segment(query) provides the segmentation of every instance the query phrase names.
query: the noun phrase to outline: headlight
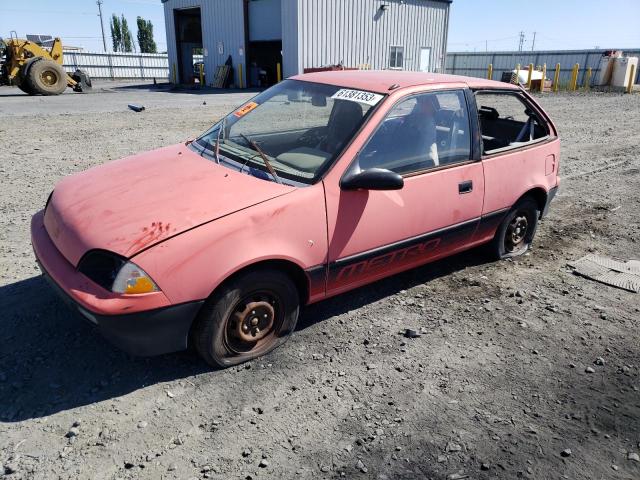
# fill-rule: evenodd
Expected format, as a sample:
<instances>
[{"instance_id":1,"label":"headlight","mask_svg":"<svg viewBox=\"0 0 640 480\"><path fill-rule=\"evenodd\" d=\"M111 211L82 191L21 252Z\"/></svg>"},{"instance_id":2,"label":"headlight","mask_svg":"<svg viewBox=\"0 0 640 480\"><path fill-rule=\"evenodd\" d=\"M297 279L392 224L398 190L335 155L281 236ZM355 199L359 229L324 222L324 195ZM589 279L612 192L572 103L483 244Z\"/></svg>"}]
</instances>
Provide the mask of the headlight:
<instances>
[{"instance_id":1,"label":"headlight","mask_svg":"<svg viewBox=\"0 0 640 480\"><path fill-rule=\"evenodd\" d=\"M106 289L116 293L129 294L141 294L159 291L159 289L153 280L139 267L125 258L111 252L100 250L92 250L83 256L78 266L78 271L82 273L99 285Z\"/></svg>"},{"instance_id":2,"label":"headlight","mask_svg":"<svg viewBox=\"0 0 640 480\"><path fill-rule=\"evenodd\" d=\"M113 292L127 294L140 294L153 292L159 290L157 286L151 278L140 267L128 261L120 270L116 276L111 289Z\"/></svg>"}]
</instances>

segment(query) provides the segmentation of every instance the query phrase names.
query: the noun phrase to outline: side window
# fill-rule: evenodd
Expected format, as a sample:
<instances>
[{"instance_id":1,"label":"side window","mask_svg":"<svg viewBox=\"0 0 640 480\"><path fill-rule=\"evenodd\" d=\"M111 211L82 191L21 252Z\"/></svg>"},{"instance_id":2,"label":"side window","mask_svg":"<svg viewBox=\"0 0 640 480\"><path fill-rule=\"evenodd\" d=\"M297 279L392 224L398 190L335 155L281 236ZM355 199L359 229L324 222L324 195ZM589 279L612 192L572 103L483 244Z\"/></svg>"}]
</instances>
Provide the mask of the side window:
<instances>
[{"instance_id":1,"label":"side window","mask_svg":"<svg viewBox=\"0 0 640 480\"><path fill-rule=\"evenodd\" d=\"M468 112L463 91L444 91L417 95L402 100L391 109L360 153L357 160L361 169L378 168L388 169L399 174L406 174L470 160L471 139Z\"/></svg>"},{"instance_id":2,"label":"side window","mask_svg":"<svg viewBox=\"0 0 640 480\"><path fill-rule=\"evenodd\" d=\"M511 147L515 148L544 137L548 136L548 128L545 122L538 117L519 94L505 93L487 93L481 92L476 95L484 152L489 153L495 150Z\"/></svg>"},{"instance_id":3,"label":"side window","mask_svg":"<svg viewBox=\"0 0 640 480\"><path fill-rule=\"evenodd\" d=\"M400 46L390 46L390 56L389 67L392 68L403 69L404 47Z\"/></svg>"}]
</instances>

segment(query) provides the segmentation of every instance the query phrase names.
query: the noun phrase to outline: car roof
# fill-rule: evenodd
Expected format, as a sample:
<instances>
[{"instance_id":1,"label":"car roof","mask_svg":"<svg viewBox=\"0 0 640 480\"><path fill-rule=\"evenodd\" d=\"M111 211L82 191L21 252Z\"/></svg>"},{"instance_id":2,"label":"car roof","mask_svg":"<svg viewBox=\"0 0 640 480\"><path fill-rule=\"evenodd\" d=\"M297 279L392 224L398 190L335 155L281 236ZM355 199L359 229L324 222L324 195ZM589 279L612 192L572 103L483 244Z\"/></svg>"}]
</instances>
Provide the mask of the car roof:
<instances>
[{"instance_id":1,"label":"car roof","mask_svg":"<svg viewBox=\"0 0 640 480\"><path fill-rule=\"evenodd\" d=\"M303 74L291 77L292 79L333 85L385 94L390 93L392 85L399 85L392 90L417 86L437 85L445 88L449 84L465 84L471 88L486 88L519 89L516 85L480 78L454 75L419 72L388 70L342 70L338 71L326 71Z\"/></svg>"}]
</instances>

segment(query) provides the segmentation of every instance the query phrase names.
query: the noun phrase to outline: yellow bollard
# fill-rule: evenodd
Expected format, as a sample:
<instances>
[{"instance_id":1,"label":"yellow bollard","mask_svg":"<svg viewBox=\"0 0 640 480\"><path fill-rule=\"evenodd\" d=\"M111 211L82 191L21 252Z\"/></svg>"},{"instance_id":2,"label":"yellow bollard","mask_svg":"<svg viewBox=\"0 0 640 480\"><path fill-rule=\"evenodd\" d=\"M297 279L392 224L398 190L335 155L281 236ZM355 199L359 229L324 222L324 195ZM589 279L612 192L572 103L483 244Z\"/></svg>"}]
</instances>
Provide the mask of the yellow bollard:
<instances>
[{"instance_id":1,"label":"yellow bollard","mask_svg":"<svg viewBox=\"0 0 640 480\"><path fill-rule=\"evenodd\" d=\"M173 84L177 84L177 77L176 66L174 62L173 67Z\"/></svg>"},{"instance_id":2,"label":"yellow bollard","mask_svg":"<svg viewBox=\"0 0 640 480\"><path fill-rule=\"evenodd\" d=\"M573 68L571 81L570 88L571 91L575 91L577 89L577 85L579 68L579 64L577 63L576 63Z\"/></svg>"},{"instance_id":3,"label":"yellow bollard","mask_svg":"<svg viewBox=\"0 0 640 480\"><path fill-rule=\"evenodd\" d=\"M277 81L278 83L282 81L282 77L281 64L279 63L277 63Z\"/></svg>"},{"instance_id":4,"label":"yellow bollard","mask_svg":"<svg viewBox=\"0 0 640 480\"><path fill-rule=\"evenodd\" d=\"M243 89L244 87L243 70L243 66L240 62L238 65L238 85L240 89Z\"/></svg>"},{"instance_id":5,"label":"yellow bollard","mask_svg":"<svg viewBox=\"0 0 640 480\"><path fill-rule=\"evenodd\" d=\"M493 65L491 64L489 64L488 69L487 79L490 80L492 80L493 74Z\"/></svg>"},{"instance_id":6,"label":"yellow bollard","mask_svg":"<svg viewBox=\"0 0 640 480\"><path fill-rule=\"evenodd\" d=\"M559 62L558 64L557 62L555 71L553 84L552 88L554 92L558 92L559 84L559 79L561 66Z\"/></svg>"},{"instance_id":7,"label":"yellow bollard","mask_svg":"<svg viewBox=\"0 0 640 480\"><path fill-rule=\"evenodd\" d=\"M586 72L583 86L584 90L588 90L590 89L590 85L592 73L592 69L590 68L588 68Z\"/></svg>"},{"instance_id":8,"label":"yellow bollard","mask_svg":"<svg viewBox=\"0 0 640 480\"><path fill-rule=\"evenodd\" d=\"M515 85L519 85L519 77L521 66L520 64L517 64L516 69Z\"/></svg>"},{"instance_id":9,"label":"yellow bollard","mask_svg":"<svg viewBox=\"0 0 640 480\"><path fill-rule=\"evenodd\" d=\"M627 93L631 94L633 92L633 88L635 83L636 65L631 65L631 68L629 80L627 88Z\"/></svg>"},{"instance_id":10,"label":"yellow bollard","mask_svg":"<svg viewBox=\"0 0 640 480\"><path fill-rule=\"evenodd\" d=\"M546 62L542 68L542 77L540 87L540 92L542 93L544 92L546 76L547 68Z\"/></svg>"},{"instance_id":11,"label":"yellow bollard","mask_svg":"<svg viewBox=\"0 0 640 480\"><path fill-rule=\"evenodd\" d=\"M571 75L569 83L568 88L569 91L573 90L574 81L575 71L575 67L576 66L572 67Z\"/></svg>"},{"instance_id":12,"label":"yellow bollard","mask_svg":"<svg viewBox=\"0 0 640 480\"><path fill-rule=\"evenodd\" d=\"M534 65L531 63L530 62L528 69L527 90L531 90L532 78L532 74L534 69Z\"/></svg>"},{"instance_id":13,"label":"yellow bollard","mask_svg":"<svg viewBox=\"0 0 640 480\"><path fill-rule=\"evenodd\" d=\"M199 66L199 76L200 88L204 87L204 64L200 63Z\"/></svg>"}]
</instances>

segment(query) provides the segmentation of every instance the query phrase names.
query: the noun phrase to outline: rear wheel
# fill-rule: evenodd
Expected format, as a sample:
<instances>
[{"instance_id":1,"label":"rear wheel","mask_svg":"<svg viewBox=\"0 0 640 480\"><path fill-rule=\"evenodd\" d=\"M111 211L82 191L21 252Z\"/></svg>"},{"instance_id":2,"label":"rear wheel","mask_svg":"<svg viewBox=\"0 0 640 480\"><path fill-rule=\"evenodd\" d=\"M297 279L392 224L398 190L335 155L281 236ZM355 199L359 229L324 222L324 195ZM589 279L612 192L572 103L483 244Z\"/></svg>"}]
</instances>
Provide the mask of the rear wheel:
<instances>
[{"instance_id":1,"label":"rear wheel","mask_svg":"<svg viewBox=\"0 0 640 480\"><path fill-rule=\"evenodd\" d=\"M19 81L18 88L29 95L35 95L36 93L30 80L28 76L29 70L33 64L42 60L42 57L34 57L26 61L22 66L19 73Z\"/></svg>"},{"instance_id":2,"label":"rear wheel","mask_svg":"<svg viewBox=\"0 0 640 480\"><path fill-rule=\"evenodd\" d=\"M212 366L223 368L236 365L264 355L283 344L294 330L298 319L300 304L298 292L294 284L287 275L277 270L266 269L244 273L225 284L207 300L196 321L192 334L192 340L200 356Z\"/></svg>"},{"instance_id":3,"label":"rear wheel","mask_svg":"<svg viewBox=\"0 0 640 480\"><path fill-rule=\"evenodd\" d=\"M27 78L29 83L35 92L44 95L57 95L63 93L67 86L67 75L63 68L55 62L48 60L41 60L31 65L27 74Z\"/></svg>"},{"instance_id":4,"label":"rear wheel","mask_svg":"<svg viewBox=\"0 0 640 480\"><path fill-rule=\"evenodd\" d=\"M17 85L20 90L29 95L33 95L36 93L35 92L29 83L26 80L21 82L21 83Z\"/></svg>"},{"instance_id":5,"label":"rear wheel","mask_svg":"<svg viewBox=\"0 0 640 480\"><path fill-rule=\"evenodd\" d=\"M537 202L533 199L529 197L525 197L512 208L500 225L490 246L491 255L501 260L502 259L519 256L527 252L532 242L536 232L539 215L539 208Z\"/></svg>"}]
</instances>

